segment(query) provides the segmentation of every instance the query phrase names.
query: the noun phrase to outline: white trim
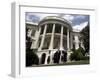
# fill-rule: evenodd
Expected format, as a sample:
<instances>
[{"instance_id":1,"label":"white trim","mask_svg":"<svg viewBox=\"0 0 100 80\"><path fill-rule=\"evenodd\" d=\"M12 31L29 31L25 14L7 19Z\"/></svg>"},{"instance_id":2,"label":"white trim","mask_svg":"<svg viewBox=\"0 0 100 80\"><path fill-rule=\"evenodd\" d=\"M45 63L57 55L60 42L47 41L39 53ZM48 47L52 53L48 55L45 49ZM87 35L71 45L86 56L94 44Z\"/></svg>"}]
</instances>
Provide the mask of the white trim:
<instances>
[{"instance_id":1,"label":"white trim","mask_svg":"<svg viewBox=\"0 0 100 80\"><path fill-rule=\"evenodd\" d=\"M54 36L55 28L55 24L53 24L52 33L50 42L49 49L50 50L52 50L54 45Z\"/></svg>"},{"instance_id":2,"label":"white trim","mask_svg":"<svg viewBox=\"0 0 100 80\"><path fill-rule=\"evenodd\" d=\"M42 50L45 38L46 34L45 36L47 28L47 24L45 24L42 37L41 43L40 44L40 48L39 46L38 51ZM40 25L40 27L41 27L41 26Z\"/></svg>"},{"instance_id":3,"label":"white trim","mask_svg":"<svg viewBox=\"0 0 100 80\"><path fill-rule=\"evenodd\" d=\"M19 14L19 5L15 3L12 3L12 17L11 15L12 19L12 23L11 28L12 26L11 30L12 28L11 32L12 30L12 37L11 35L12 41L12 47L11 45L12 49L11 48L12 52L11 55L12 53L11 59L12 57L12 63L11 61L12 66L11 64L12 69L11 74L12 76L17 77L20 75L20 56L19 58L20 50L20 45L19 47L20 42L19 39L20 35L18 34L20 34L19 29L20 31L19 27L20 29L19 25L20 25L19 21L19 17L17 16L21 16Z\"/></svg>"},{"instance_id":4,"label":"white trim","mask_svg":"<svg viewBox=\"0 0 100 80\"><path fill-rule=\"evenodd\" d=\"M37 27L38 23L28 22L26 22L26 23L27 24L29 24L36 25Z\"/></svg>"}]
</instances>

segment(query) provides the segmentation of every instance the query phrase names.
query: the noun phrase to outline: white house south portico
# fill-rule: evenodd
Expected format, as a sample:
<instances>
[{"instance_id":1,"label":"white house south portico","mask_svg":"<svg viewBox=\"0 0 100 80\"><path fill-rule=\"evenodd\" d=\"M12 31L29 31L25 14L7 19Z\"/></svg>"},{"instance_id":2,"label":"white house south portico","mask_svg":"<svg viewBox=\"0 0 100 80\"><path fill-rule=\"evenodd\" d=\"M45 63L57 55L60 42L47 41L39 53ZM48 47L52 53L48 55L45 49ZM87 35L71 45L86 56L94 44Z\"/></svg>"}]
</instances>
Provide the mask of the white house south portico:
<instances>
[{"instance_id":1,"label":"white house south portico","mask_svg":"<svg viewBox=\"0 0 100 80\"><path fill-rule=\"evenodd\" d=\"M39 22L38 25L34 24L33 26L32 25L31 23L31 27L34 27L36 27L31 29L34 31L29 31L29 35L30 34L34 33L34 35L29 36L32 37L33 42L32 40L31 50L32 49L37 49L37 53L36 54L38 55L39 59L39 63L41 63L42 59L43 56L45 59L43 63L46 64L48 64L48 58L50 58L50 62L49 63L53 64L53 60L54 54L58 51L60 51L61 52L60 59L59 59L61 64L61 61L62 63L61 58L63 55L62 53L63 51L67 52L67 62L69 59L70 52L69 52L73 47L73 45L77 45L75 46L78 47L80 46L76 46L80 44L73 44L75 43L74 41L76 40L72 40L74 39L72 38L78 35L76 35L74 36L73 34L73 30L70 22L60 17L54 16L48 16L46 17ZM28 24L30 23L25 23ZM25 26L28 27L30 26Z\"/></svg>"},{"instance_id":2,"label":"white house south portico","mask_svg":"<svg viewBox=\"0 0 100 80\"><path fill-rule=\"evenodd\" d=\"M68 50L72 47L68 44L72 43L69 41L69 37L71 40L71 35L70 34L72 31L71 25L68 23L69 22L61 18L57 17L49 16L51 17L47 17L45 18L41 21L40 22L38 26L40 30L41 28L40 34L39 32L39 37L38 38L41 38L40 44L38 44L38 51L40 51L46 49L53 50L54 49L58 49L62 50L66 49L64 50L68 49ZM66 40L66 44L62 41L65 41ZM58 44L56 44L56 40L57 41ZM58 40L55 39L57 38ZM36 39L38 40L40 39ZM46 45L47 44L49 45Z\"/></svg>"}]
</instances>

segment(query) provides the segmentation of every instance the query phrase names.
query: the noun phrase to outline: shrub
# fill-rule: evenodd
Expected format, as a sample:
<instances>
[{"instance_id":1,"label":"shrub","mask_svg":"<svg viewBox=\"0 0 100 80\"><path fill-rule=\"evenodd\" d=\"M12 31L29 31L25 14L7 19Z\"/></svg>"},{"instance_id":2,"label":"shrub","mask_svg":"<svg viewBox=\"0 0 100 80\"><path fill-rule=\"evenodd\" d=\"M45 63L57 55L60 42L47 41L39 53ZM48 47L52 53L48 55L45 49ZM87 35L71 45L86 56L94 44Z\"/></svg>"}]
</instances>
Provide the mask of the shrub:
<instances>
[{"instance_id":1,"label":"shrub","mask_svg":"<svg viewBox=\"0 0 100 80\"><path fill-rule=\"evenodd\" d=\"M70 56L70 60L75 60L76 61L84 59L83 58L82 50L83 52L82 48L78 48L77 50L73 50L73 52Z\"/></svg>"},{"instance_id":2,"label":"shrub","mask_svg":"<svg viewBox=\"0 0 100 80\"><path fill-rule=\"evenodd\" d=\"M32 49L26 49L26 66L32 66L32 64L38 65L39 64L39 60L38 56L34 53Z\"/></svg>"},{"instance_id":3,"label":"shrub","mask_svg":"<svg viewBox=\"0 0 100 80\"><path fill-rule=\"evenodd\" d=\"M83 56L81 49L80 47L78 50L76 50L77 55L76 60L82 60Z\"/></svg>"},{"instance_id":4,"label":"shrub","mask_svg":"<svg viewBox=\"0 0 100 80\"><path fill-rule=\"evenodd\" d=\"M84 56L83 55L82 60L89 60L89 56Z\"/></svg>"},{"instance_id":5,"label":"shrub","mask_svg":"<svg viewBox=\"0 0 100 80\"><path fill-rule=\"evenodd\" d=\"M31 66L33 64L38 65L39 63L39 59L37 55L35 53L37 52L33 51L33 49L31 49L32 40L30 36L29 38L28 35L27 37L29 28L26 27L26 62L26 66Z\"/></svg>"},{"instance_id":6,"label":"shrub","mask_svg":"<svg viewBox=\"0 0 100 80\"><path fill-rule=\"evenodd\" d=\"M76 56L76 53L74 51L70 56L70 60L73 61L71 60L75 60Z\"/></svg>"},{"instance_id":7,"label":"shrub","mask_svg":"<svg viewBox=\"0 0 100 80\"><path fill-rule=\"evenodd\" d=\"M32 58L33 54L32 56L32 50L28 49L26 51L26 66L31 66L32 64L33 56Z\"/></svg>"},{"instance_id":8,"label":"shrub","mask_svg":"<svg viewBox=\"0 0 100 80\"><path fill-rule=\"evenodd\" d=\"M85 51L81 46L78 50L82 53L83 56L85 56Z\"/></svg>"},{"instance_id":9,"label":"shrub","mask_svg":"<svg viewBox=\"0 0 100 80\"><path fill-rule=\"evenodd\" d=\"M40 64L39 63L39 59L38 56L34 53L33 54L33 58L32 63L36 65Z\"/></svg>"}]
</instances>

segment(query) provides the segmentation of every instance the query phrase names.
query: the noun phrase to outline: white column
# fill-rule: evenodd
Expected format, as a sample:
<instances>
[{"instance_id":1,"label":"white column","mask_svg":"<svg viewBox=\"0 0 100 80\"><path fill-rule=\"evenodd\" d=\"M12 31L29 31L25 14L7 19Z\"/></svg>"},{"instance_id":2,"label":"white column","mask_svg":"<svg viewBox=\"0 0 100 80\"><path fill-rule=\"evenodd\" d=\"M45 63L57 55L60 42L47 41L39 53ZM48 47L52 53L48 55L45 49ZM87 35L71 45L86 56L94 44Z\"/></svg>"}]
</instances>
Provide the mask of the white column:
<instances>
[{"instance_id":1,"label":"white column","mask_svg":"<svg viewBox=\"0 0 100 80\"><path fill-rule=\"evenodd\" d=\"M53 62L53 52L51 50L50 55L50 64L54 63Z\"/></svg>"},{"instance_id":2,"label":"white column","mask_svg":"<svg viewBox=\"0 0 100 80\"><path fill-rule=\"evenodd\" d=\"M32 48L38 48L38 43L41 30L41 27L39 27L39 31L36 31L35 38L36 41L32 43L31 49Z\"/></svg>"},{"instance_id":3,"label":"white column","mask_svg":"<svg viewBox=\"0 0 100 80\"><path fill-rule=\"evenodd\" d=\"M69 51L69 29L67 29L67 48Z\"/></svg>"},{"instance_id":4,"label":"white column","mask_svg":"<svg viewBox=\"0 0 100 80\"><path fill-rule=\"evenodd\" d=\"M46 23L44 30L42 37L42 38L40 46L38 50L41 50L43 46L44 41L47 28L47 24Z\"/></svg>"},{"instance_id":5,"label":"white column","mask_svg":"<svg viewBox=\"0 0 100 80\"><path fill-rule=\"evenodd\" d=\"M54 49L53 48L54 36L55 28L55 24L53 24L52 35L51 34L51 39L49 47L49 51L50 50ZM52 60L52 51L50 53L50 63L54 62Z\"/></svg>"},{"instance_id":6,"label":"white column","mask_svg":"<svg viewBox=\"0 0 100 80\"><path fill-rule=\"evenodd\" d=\"M63 26L61 26L61 31L60 42L60 50L64 49L63 48Z\"/></svg>"},{"instance_id":7,"label":"white column","mask_svg":"<svg viewBox=\"0 0 100 80\"><path fill-rule=\"evenodd\" d=\"M60 48L61 52L60 59L60 64L61 62L62 53L63 47L63 26L61 26L61 31L60 42Z\"/></svg>"},{"instance_id":8,"label":"white column","mask_svg":"<svg viewBox=\"0 0 100 80\"><path fill-rule=\"evenodd\" d=\"M69 45L71 45L69 42L69 29L67 29L67 49L68 47L67 56L67 62L71 61L70 60L70 54L72 53L69 52L70 48ZM70 37L71 39L71 36Z\"/></svg>"},{"instance_id":9,"label":"white column","mask_svg":"<svg viewBox=\"0 0 100 80\"><path fill-rule=\"evenodd\" d=\"M56 24L53 24L52 35L51 34L51 39L49 47L49 50L52 50L53 49L53 45L54 37L55 25Z\"/></svg>"},{"instance_id":10,"label":"white column","mask_svg":"<svg viewBox=\"0 0 100 80\"><path fill-rule=\"evenodd\" d=\"M78 49L79 47L79 39L77 35L75 37L75 49Z\"/></svg>"},{"instance_id":11,"label":"white column","mask_svg":"<svg viewBox=\"0 0 100 80\"><path fill-rule=\"evenodd\" d=\"M45 61L44 65L45 64L47 64L48 54L46 54ZM48 53L48 52L47 51L47 53Z\"/></svg>"},{"instance_id":12,"label":"white column","mask_svg":"<svg viewBox=\"0 0 100 80\"><path fill-rule=\"evenodd\" d=\"M28 31L28 35L26 36L31 37L32 31L31 27Z\"/></svg>"},{"instance_id":13,"label":"white column","mask_svg":"<svg viewBox=\"0 0 100 80\"><path fill-rule=\"evenodd\" d=\"M38 55L39 60L39 64L41 64L41 57L42 55L40 51L37 55Z\"/></svg>"}]
</instances>

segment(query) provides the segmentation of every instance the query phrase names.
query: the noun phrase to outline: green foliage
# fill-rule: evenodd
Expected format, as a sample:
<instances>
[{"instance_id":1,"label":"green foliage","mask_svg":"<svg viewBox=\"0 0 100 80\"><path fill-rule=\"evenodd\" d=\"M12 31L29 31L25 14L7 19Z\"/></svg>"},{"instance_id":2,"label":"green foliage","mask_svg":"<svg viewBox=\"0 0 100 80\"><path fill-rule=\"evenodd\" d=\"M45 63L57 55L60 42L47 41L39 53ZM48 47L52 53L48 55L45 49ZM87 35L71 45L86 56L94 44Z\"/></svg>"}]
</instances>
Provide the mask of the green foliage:
<instances>
[{"instance_id":1,"label":"green foliage","mask_svg":"<svg viewBox=\"0 0 100 80\"><path fill-rule=\"evenodd\" d=\"M83 56L82 60L89 60L89 56Z\"/></svg>"},{"instance_id":2,"label":"green foliage","mask_svg":"<svg viewBox=\"0 0 100 80\"><path fill-rule=\"evenodd\" d=\"M81 47L80 46L79 51L83 54L81 55L85 56L85 50Z\"/></svg>"},{"instance_id":3,"label":"green foliage","mask_svg":"<svg viewBox=\"0 0 100 80\"><path fill-rule=\"evenodd\" d=\"M76 49L78 50L72 49L73 52L70 56L70 60L74 60L77 61L82 60L85 53L84 49L80 47L81 48Z\"/></svg>"},{"instance_id":4,"label":"green foliage","mask_svg":"<svg viewBox=\"0 0 100 80\"><path fill-rule=\"evenodd\" d=\"M76 60L81 60L83 56L83 55L80 48L75 52L77 53Z\"/></svg>"},{"instance_id":5,"label":"green foliage","mask_svg":"<svg viewBox=\"0 0 100 80\"><path fill-rule=\"evenodd\" d=\"M33 61L32 59L33 64L38 65L39 64L39 60L38 56L34 53L33 54Z\"/></svg>"},{"instance_id":6,"label":"green foliage","mask_svg":"<svg viewBox=\"0 0 100 80\"><path fill-rule=\"evenodd\" d=\"M89 33L89 24L81 31L83 43L85 48L85 52L89 53L89 36L90 38Z\"/></svg>"},{"instance_id":7,"label":"green foliage","mask_svg":"<svg viewBox=\"0 0 100 80\"><path fill-rule=\"evenodd\" d=\"M32 43L31 38L27 36L28 32L28 28L26 28L26 66L32 66L33 64L38 65L39 63L39 59L37 55L34 53L36 52L31 49L30 48Z\"/></svg>"},{"instance_id":8,"label":"green foliage","mask_svg":"<svg viewBox=\"0 0 100 80\"><path fill-rule=\"evenodd\" d=\"M39 59L38 56L34 53L32 49L27 49L26 52L26 66L31 66L35 64L36 65L40 64L39 63Z\"/></svg>"},{"instance_id":9,"label":"green foliage","mask_svg":"<svg viewBox=\"0 0 100 80\"><path fill-rule=\"evenodd\" d=\"M31 50L27 49L26 52L26 66L31 66L32 65L32 61L33 57L32 58L33 55Z\"/></svg>"}]
</instances>

